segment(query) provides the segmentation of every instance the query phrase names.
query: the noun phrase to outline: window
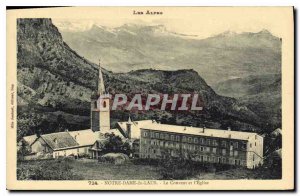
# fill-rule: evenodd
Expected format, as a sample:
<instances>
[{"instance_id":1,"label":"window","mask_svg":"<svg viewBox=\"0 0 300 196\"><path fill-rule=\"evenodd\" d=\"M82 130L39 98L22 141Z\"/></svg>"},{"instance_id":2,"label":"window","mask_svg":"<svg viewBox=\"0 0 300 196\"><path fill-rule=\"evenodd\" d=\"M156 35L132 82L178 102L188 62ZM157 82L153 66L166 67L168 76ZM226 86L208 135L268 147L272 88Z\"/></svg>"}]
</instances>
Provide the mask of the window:
<instances>
[{"instance_id":1,"label":"window","mask_svg":"<svg viewBox=\"0 0 300 196\"><path fill-rule=\"evenodd\" d=\"M147 137L148 135L148 133L146 132L144 132L144 137Z\"/></svg>"},{"instance_id":2,"label":"window","mask_svg":"<svg viewBox=\"0 0 300 196\"><path fill-rule=\"evenodd\" d=\"M222 155L226 155L226 149L222 149Z\"/></svg>"},{"instance_id":3,"label":"window","mask_svg":"<svg viewBox=\"0 0 300 196\"><path fill-rule=\"evenodd\" d=\"M209 152L210 152L210 147L206 147L206 151Z\"/></svg>"},{"instance_id":4,"label":"window","mask_svg":"<svg viewBox=\"0 0 300 196\"><path fill-rule=\"evenodd\" d=\"M207 145L211 145L211 140L209 138L207 141Z\"/></svg>"},{"instance_id":5,"label":"window","mask_svg":"<svg viewBox=\"0 0 300 196\"><path fill-rule=\"evenodd\" d=\"M160 135L160 139L164 139L164 134L162 132Z\"/></svg>"},{"instance_id":6,"label":"window","mask_svg":"<svg viewBox=\"0 0 300 196\"><path fill-rule=\"evenodd\" d=\"M256 147L256 143L255 141L255 145Z\"/></svg>"},{"instance_id":7,"label":"window","mask_svg":"<svg viewBox=\"0 0 300 196\"><path fill-rule=\"evenodd\" d=\"M182 140L184 141L182 142L186 142L186 136L183 136Z\"/></svg>"},{"instance_id":8,"label":"window","mask_svg":"<svg viewBox=\"0 0 300 196\"><path fill-rule=\"evenodd\" d=\"M234 156L238 156L238 151L236 149L234 152Z\"/></svg>"},{"instance_id":9,"label":"window","mask_svg":"<svg viewBox=\"0 0 300 196\"><path fill-rule=\"evenodd\" d=\"M106 104L107 105L105 100L103 103L103 108L106 108Z\"/></svg>"},{"instance_id":10,"label":"window","mask_svg":"<svg viewBox=\"0 0 300 196\"><path fill-rule=\"evenodd\" d=\"M153 142L155 141L151 140L150 139L150 144L153 145Z\"/></svg>"},{"instance_id":11,"label":"window","mask_svg":"<svg viewBox=\"0 0 300 196\"><path fill-rule=\"evenodd\" d=\"M153 139L154 137L154 133L152 132L151 131L150 135Z\"/></svg>"},{"instance_id":12,"label":"window","mask_svg":"<svg viewBox=\"0 0 300 196\"><path fill-rule=\"evenodd\" d=\"M165 134L165 139L168 140L169 140L169 135L167 134Z\"/></svg>"},{"instance_id":13,"label":"window","mask_svg":"<svg viewBox=\"0 0 300 196\"><path fill-rule=\"evenodd\" d=\"M246 143L243 143L242 146L243 149L246 149Z\"/></svg>"},{"instance_id":14,"label":"window","mask_svg":"<svg viewBox=\"0 0 300 196\"><path fill-rule=\"evenodd\" d=\"M194 143L198 143L198 138L194 138Z\"/></svg>"},{"instance_id":15,"label":"window","mask_svg":"<svg viewBox=\"0 0 300 196\"><path fill-rule=\"evenodd\" d=\"M163 147L164 146L164 142L162 141L160 141L160 146Z\"/></svg>"},{"instance_id":16,"label":"window","mask_svg":"<svg viewBox=\"0 0 300 196\"><path fill-rule=\"evenodd\" d=\"M255 161L255 155L253 153L253 161Z\"/></svg>"},{"instance_id":17,"label":"window","mask_svg":"<svg viewBox=\"0 0 300 196\"><path fill-rule=\"evenodd\" d=\"M180 148L180 144L178 143L176 143L176 148L179 149Z\"/></svg>"},{"instance_id":18,"label":"window","mask_svg":"<svg viewBox=\"0 0 300 196\"><path fill-rule=\"evenodd\" d=\"M170 137L173 142L174 140L174 135L170 135L172 136Z\"/></svg>"},{"instance_id":19,"label":"window","mask_svg":"<svg viewBox=\"0 0 300 196\"><path fill-rule=\"evenodd\" d=\"M157 139L158 137L159 139L159 133L155 133Z\"/></svg>"},{"instance_id":20,"label":"window","mask_svg":"<svg viewBox=\"0 0 300 196\"><path fill-rule=\"evenodd\" d=\"M226 141L222 141L221 145L223 146L221 147L226 147Z\"/></svg>"},{"instance_id":21,"label":"window","mask_svg":"<svg viewBox=\"0 0 300 196\"><path fill-rule=\"evenodd\" d=\"M202 153L203 151L203 147L201 145L200 150Z\"/></svg>"},{"instance_id":22,"label":"window","mask_svg":"<svg viewBox=\"0 0 300 196\"><path fill-rule=\"evenodd\" d=\"M204 144L205 142L204 138L201 138L200 141L201 144Z\"/></svg>"},{"instance_id":23,"label":"window","mask_svg":"<svg viewBox=\"0 0 300 196\"><path fill-rule=\"evenodd\" d=\"M226 163L226 158L222 158L222 162L225 163Z\"/></svg>"},{"instance_id":24,"label":"window","mask_svg":"<svg viewBox=\"0 0 300 196\"><path fill-rule=\"evenodd\" d=\"M176 136L176 141L180 141L180 136Z\"/></svg>"},{"instance_id":25,"label":"window","mask_svg":"<svg viewBox=\"0 0 300 196\"><path fill-rule=\"evenodd\" d=\"M200 159L203 163L203 156L200 156Z\"/></svg>"},{"instance_id":26,"label":"window","mask_svg":"<svg viewBox=\"0 0 300 196\"><path fill-rule=\"evenodd\" d=\"M239 144L238 146L238 142L235 142L234 147L237 148L238 148Z\"/></svg>"},{"instance_id":27,"label":"window","mask_svg":"<svg viewBox=\"0 0 300 196\"><path fill-rule=\"evenodd\" d=\"M215 155L216 154L216 150L218 149L214 148L213 147L212 151Z\"/></svg>"},{"instance_id":28,"label":"window","mask_svg":"<svg viewBox=\"0 0 300 196\"><path fill-rule=\"evenodd\" d=\"M217 158L213 156L212 158L212 162L217 162Z\"/></svg>"},{"instance_id":29,"label":"window","mask_svg":"<svg viewBox=\"0 0 300 196\"><path fill-rule=\"evenodd\" d=\"M255 135L255 141L257 139L257 135Z\"/></svg>"},{"instance_id":30,"label":"window","mask_svg":"<svg viewBox=\"0 0 300 196\"><path fill-rule=\"evenodd\" d=\"M252 143L250 143L250 148L252 148Z\"/></svg>"},{"instance_id":31,"label":"window","mask_svg":"<svg viewBox=\"0 0 300 196\"><path fill-rule=\"evenodd\" d=\"M213 140L213 146L217 146L218 144L216 140Z\"/></svg>"}]
</instances>

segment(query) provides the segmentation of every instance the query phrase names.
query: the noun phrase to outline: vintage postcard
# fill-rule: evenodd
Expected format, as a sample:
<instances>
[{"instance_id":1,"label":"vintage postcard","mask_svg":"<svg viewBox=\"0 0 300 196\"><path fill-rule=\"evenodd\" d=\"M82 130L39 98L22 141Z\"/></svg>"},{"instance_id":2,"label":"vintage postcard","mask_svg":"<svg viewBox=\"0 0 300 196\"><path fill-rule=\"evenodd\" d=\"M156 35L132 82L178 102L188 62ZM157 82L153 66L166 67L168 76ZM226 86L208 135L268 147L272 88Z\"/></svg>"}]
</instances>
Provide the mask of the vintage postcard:
<instances>
[{"instance_id":1,"label":"vintage postcard","mask_svg":"<svg viewBox=\"0 0 300 196\"><path fill-rule=\"evenodd\" d=\"M7 9L7 189L12 190L294 190L294 32L293 7L57 7L59 8Z\"/></svg>"}]
</instances>

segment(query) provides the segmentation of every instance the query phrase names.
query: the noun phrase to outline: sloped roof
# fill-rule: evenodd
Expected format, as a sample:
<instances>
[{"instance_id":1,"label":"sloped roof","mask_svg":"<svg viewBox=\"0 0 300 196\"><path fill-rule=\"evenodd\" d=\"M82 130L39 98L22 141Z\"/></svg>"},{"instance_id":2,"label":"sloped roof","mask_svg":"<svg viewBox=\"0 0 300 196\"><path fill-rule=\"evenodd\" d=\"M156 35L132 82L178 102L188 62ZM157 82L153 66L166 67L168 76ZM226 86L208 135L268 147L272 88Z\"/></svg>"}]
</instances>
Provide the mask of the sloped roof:
<instances>
[{"instance_id":1,"label":"sloped roof","mask_svg":"<svg viewBox=\"0 0 300 196\"><path fill-rule=\"evenodd\" d=\"M279 157L282 158L282 149L279 149L275 151L271 154L274 156L274 155Z\"/></svg>"},{"instance_id":2,"label":"sloped roof","mask_svg":"<svg viewBox=\"0 0 300 196\"><path fill-rule=\"evenodd\" d=\"M270 134L274 136L282 135L282 130L279 128L276 129Z\"/></svg>"},{"instance_id":3,"label":"sloped roof","mask_svg":"<svg viewBox=\"0 0 300 196\"><path fill-rule=\"evenodd\" d=\"M148 124L151 124L156 121L152 120L141 120L139 121L134 121L130 122L131 124L131 138L140 138L140 131L141 131L140 129ZM126 135L127 133L126 129L127 131L126 124L129 122L118 122L118 125L122 130Z\"/></svg>"},{"instance_id":4,"label":"sloped roof","mask_svg":"<svg viewBox=\"0 0 300 196\"><path fill-rule=\"evenodd\" d=\"M29 135L31 136L27 136L23 137L23 140L29 145L30 145L37 139L37 135Z\"/></svg>"},{"instance_id":5,"label":"sloped roof","mask_svg":"<svg viewBox=\"0 0 300 196\"><path fill-rule=\"evenodd\" d=\"M70 132L59 132L57 133L53 133L49 134L41 135L41 137L49 146L51 148L54 150L62 149L66 148L79 147L79 145L75 140L69 133Z\"/></svg>"},{"instance_id":6,"label":"sloped roof","mask_svg":"<svg viewBox=\"0 0 300 196\"><path fill-rule=\"evenodd\" d=\"M225 130L213 129L205 128L203 133L203 128L193 127L174 125L162 124L154 122L153 123L149 123L142 126L141 129L147 129L160 131L187 134L203 136L216 137L223 138L227 138L243 140L248 140L252 137L259 134L252 132L245 132L237 131Z\"/></svg>"},{"instance_id":7,"label":"sloped roof","mask_svg":"<svg viewBox=\"0 0 300 196\"><path fill-rule=\"evenodd\" d=\"M99 138L99 134L98 132L94 132L90 129L86 129L88 130L71 131L69 133L79 145L80 146L84 146L93 145L98 138Z\"/></svg>"}]
</instances>

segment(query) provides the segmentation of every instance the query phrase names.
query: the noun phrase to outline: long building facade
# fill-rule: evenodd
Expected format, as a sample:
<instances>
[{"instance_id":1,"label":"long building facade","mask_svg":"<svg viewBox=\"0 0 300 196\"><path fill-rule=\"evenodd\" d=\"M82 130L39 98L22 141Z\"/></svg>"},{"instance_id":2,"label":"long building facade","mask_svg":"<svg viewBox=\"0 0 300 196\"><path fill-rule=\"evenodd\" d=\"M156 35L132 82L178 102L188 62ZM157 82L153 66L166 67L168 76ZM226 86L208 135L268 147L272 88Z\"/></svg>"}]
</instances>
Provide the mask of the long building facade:
<instances>
[{"instance_id":1,"label":"long building facade","mask_svg":"<svg viewBox=\"0 0 300 196\"><path fill-rule=\"evenodd\" d=\"M263 137L255 133L226 130L221 130L201 128L189 127L153 123L149 125L141 128L140 151L140 158L150 158L154 159L163 158L167 155L175 157L181 156L185 158L190 158L195 161L225 164L243 166L251 169L259 166L263 164Z\"/></svg>"}]
</instances>

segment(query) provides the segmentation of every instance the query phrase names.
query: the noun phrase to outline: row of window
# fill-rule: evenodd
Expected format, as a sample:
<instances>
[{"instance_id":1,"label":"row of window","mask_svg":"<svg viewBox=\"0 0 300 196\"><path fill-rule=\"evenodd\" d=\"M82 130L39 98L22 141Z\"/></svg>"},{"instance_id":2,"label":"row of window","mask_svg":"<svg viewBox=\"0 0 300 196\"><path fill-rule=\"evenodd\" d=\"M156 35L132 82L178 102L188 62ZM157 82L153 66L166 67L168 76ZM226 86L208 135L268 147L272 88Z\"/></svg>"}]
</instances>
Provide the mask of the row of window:
<instances>
[{"instance_id":1,"label":"row of window","mask_svg":"<svg viewBox=\"0 0 300 196\"><path fill-rule=\"evenodd\" d=\"M172 148L176 148L179 149L181 143L168 141L158 140L151 140L143 139L141 143L147 145L148 144L156 146ZM183 143L182 146L183 149L195 150L199 150L199 148L201 152L204 147L192 144L189 144ZM230 150L233 150L233 147L230 147ZM225 145L224 148L226 147ZM208 148L210 147L205 147ZM243 149L245 149L244 147Z\"/></svg>"},{"instance_id":2,"label":"row of window","mask_svg":"<svg viewBox=\"0 0 300 196\"><path fill-rule=\"evenodd\" d=\"M210 153L217 154L217 148L212 147L208 147L192 145L183 145L182 147L184 150L195 151L205 152ZM235 150L230 150L229 153L229 155L226 149L220 149L220 151L219 153L224 156L233 156L237 157L239 155L239 151ZM177 143L173 145L173 143L172 143L168 145L171 147L175 147L175 149L180 149L180 145ZM146 148L144 152L147 153L147 152L156 153L157 151L157 149L149 149L149 151L148 152Z\"/></svg>"},{"instance_id":3,"label":"row of window","mask_svg":"<svg viewBox=\"0 0 300 196\"><path fill-rule=\"evenodd\" d=\"M221 163L225 164L240 165L246 165L246 161L245 160L235 159L228 159L224 157L209 156L201 155L197 157L196 156L195 160L201 162ZM157 156L145 153L140 155L141 158L158 158ZM162 156L162 158L166 158L166 156Z\"/></svg>"},{"instance_id":4,"label":"row of window","mask_svg":"<svg viewBox=\"0 0 300 196\"><path fill-rule=\"evenodd\" d=\"M152 138L168 140L175 141L181 141L182 138L182 142L194 143L198 144L198 143L207 145L218 146L219 144L218 140L214 139L208 139L197 137L182 136L165 133L153 132L144 132L143 135L143 137L148 137ZM241 148L246 149L246 144L245 142L240 144L239 146L239 143L240 142L235 142L231 141L229 142L224 140L222 141L221 142L221 146L224 147L230 147L239 148L240 145Z\"/></svg>"}]
</instances>

